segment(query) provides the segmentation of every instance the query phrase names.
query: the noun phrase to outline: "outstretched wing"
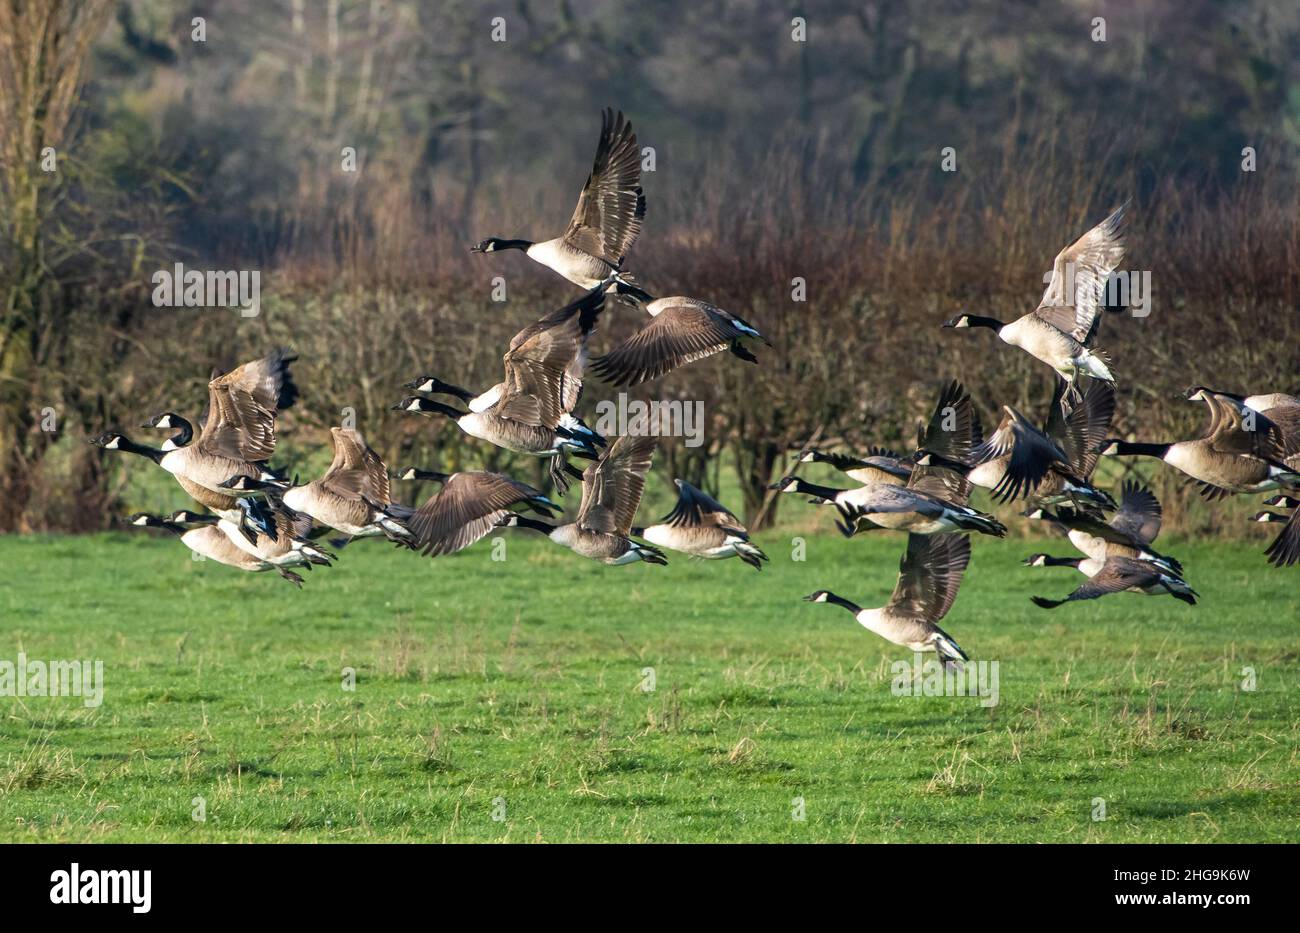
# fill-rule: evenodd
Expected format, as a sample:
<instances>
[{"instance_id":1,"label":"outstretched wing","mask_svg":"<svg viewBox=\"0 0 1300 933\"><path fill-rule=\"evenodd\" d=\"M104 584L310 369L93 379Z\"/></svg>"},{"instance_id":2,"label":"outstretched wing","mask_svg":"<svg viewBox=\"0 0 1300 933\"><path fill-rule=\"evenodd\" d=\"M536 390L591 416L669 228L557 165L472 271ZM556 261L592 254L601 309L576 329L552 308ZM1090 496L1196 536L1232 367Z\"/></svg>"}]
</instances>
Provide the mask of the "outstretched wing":
<instances>
[{"instance_id":1,"label":"outstretched wing","mask_svg":"<svg viewBox=\"0 0 1300 933\"><path fill-rule=\"evenodd\" d=\"M602 114L602 129L592 170L582 190L574 213L564 237L569 244L619 267L639 234L647 205L640 185L641 166L636 137L621 111L616 116L607 108Z\"/></svg>"},{"instance_id":2,"label":"outstretched wing","mask_svg":"<svg viewBox=\"0 0 1300 933\"><path fill-rule=\"evenodd\" d=\"M1095 334L1107 280L1122 260L1124 253L1121 229L1126 205L1121 207L1058 254L1053 265L1052 276L1035 313L1043 320L1082 343L1087 344ZM1068 294L1071 273L1073 278L1073 294Z\"/></svg>"},{"instance_id":3,"label":"outstretched wing","mask_svg":"<svg viewBox=\"0 0 1300 933\"><path fill-rule=\"evenodd\" d=\"M602 379L613 386L631 386L663 375L690 362L711 356L727 349L733 341L745 335L726 315L703 303L683 298L662 299L671 303L638 332L625 340L608 353L592 360L592 370Z\"/></svg>"},{"instance_id":4,"label":"outstretched wing","mask_svg":"<svg viewBox=\"0 0 1300 933\"><path fill-rule=\"evenodd\" d=\"M747 530L737 517L709 495L683 480L677 478L675 482L679 490L679 497L673 510L662 519L662 523L677 527L695 527L710 525L748 541Z\"/></svg>"},{"instance_id":5,"label":"outstretched wing","mask_svg":"<svg viewBox=\"0 0 1300 933\"><path fill-rule=\"evenodd\" d=\"M365 499L380 505L388 505L391 501L389 478L386 467L379 455L368 446L358 431L348 428L332 427L331 432L334 449L334 458L319 483L340 496L355 501Z\"/></svg>"},{"instance_id":6,"label":"outstretched wing","mask_svg":"<svg viewBox=\"0 0 1300 933\"><path fill-rule=\"evenodd\" d=\"M583 495L577 519L578 524L593 531L626 537L629 533L644 490L645 476L649 469L658 439L654 437L624 435L613 441L599 460L588 467L583 475Z\"/></svg>"},{"instance_id":7,"label":"outstretched wing","mask_svg":"<svg viewBox=\"0 0 1300 933\"><path fill-rule=\"evenodd\" d=\"M1136 481L1126 480L1122 485L1120 508L1111 519L1110 526L1137 542L1149 546L1159 534L1162 522L1162 507L1158 499L1150 489Z\"/></svg>"},{"instance_id":8,"label":"outstretched wing","mask_svg":"<svg viewBox=\"0 0 1300 933\"><path fill-rule=\"evenodd\" d=\"M462 472L450 477L441 491L428 499L406 522L415 539L415 547L428 557L450 554L469 546L487 535L507 513L512 505L542 495L539 491L528 485L500 474L485 472Z\"/></svg>"},{"instance_id":9,"label":"outstretched wing","mask_svg":"<svg viewBox=\"0 0 1300 933\"><path fill-rule=\"evenodd\" d=\"M1004 406L1004 417L998 428L975 452L979 462L986 462L1010 454L1003 478L992 491L994 498L1002 502L1011 501L1036 489L1046 475L1051 464L1058 463L1068 467L1068 460L1064 451L1044 433L1028 422L1023 415L1008 406Z\"/></svg>"},{"instance_id":10,"label":"outstretched wing","mask_svg":"<svg viewBox=\"0 0 1300 933\"><path fill-rule=\"evenodd\" d=\"M953 380L942 392L929 421L918 440L918 448L958 463L970 463L975 449L982 443L982 427L970 395L959 381Z\"/></svg>"},{"instance_id":11,"label":"outstretched wing","mask_svg":"<svg viewBox=\"0 0 1300 933\"><path fill-rule=\"evenodd\" d=\"M505 374L502 395L498 414L521 422L553 428L577 403L582 386L582 377L586 362L586 344L604 305L603 290L594 289L580 299L532 324L515 336L503 358Z\"/></svg>"},{"instance_id":12,"label":"outstretched wing","mask_svg":"<svg viewBox=\"0 0 1300 933\"><path fill-rule=\"evenodd\" d=\"M954 602L970 557L969 536L956 534L917 535L909 534L906 552L900 563L900 574L889 604L893 609L937 623L945 616Z\"/></svg>"},{"instance_id":13,"label":"outstretched wing","mask_svg":"<svg viewBox=\"0 0 1300 933\"><path fill-rule=\"evenodd\" d=\"M297 397L297 388L289 374L288 365L297 358L284 349L280 349L263 358L247 363L224 375L213 378L209 383L208 411L199 441L205 447L230 458L256 462L267 460L273 454L276 441L275 422L278 410L293 404Z\"/></svg>"}]
</instances>

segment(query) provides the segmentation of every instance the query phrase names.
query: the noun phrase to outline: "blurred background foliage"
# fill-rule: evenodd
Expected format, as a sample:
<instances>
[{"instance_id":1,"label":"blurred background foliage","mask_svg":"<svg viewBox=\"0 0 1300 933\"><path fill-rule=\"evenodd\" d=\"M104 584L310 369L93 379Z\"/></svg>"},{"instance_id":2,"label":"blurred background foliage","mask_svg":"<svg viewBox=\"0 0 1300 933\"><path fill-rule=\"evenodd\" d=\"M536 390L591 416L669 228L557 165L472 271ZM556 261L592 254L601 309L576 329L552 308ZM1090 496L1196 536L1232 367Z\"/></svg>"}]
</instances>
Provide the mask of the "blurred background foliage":
<instances>
[{"instance_id":1,"label":"blurred background foliage","mask_svg":"<svg viewBox=\"0 0 1300 933\"><path fill-rule=\"evenodd\" d=\"M0 531L102 528L126 508L180 506L179 489L130 485L144 470L85 445L86 436L136 425L166 407L198 414L211 367L231 367L281 342L297 348L301 403L282 417L282 462L309 475L346 410L391 465L502 467L539 481L540 469L425 420L390 412L404 381L426 372L473 387L493 383L508 336L577 292L519 255L471 256L466 246L489 234L543 239L560 233L589 167L604 105L624 109L656 161L644 179L650 213L627 265L653 293L704 297L751 320L775 342L756 369L720 357L637 390L640 397L703 399L709 421L704 448L664 442L660 471L726 490L751 518L764 509L764 487L814 433L824 445L906 444L947 378L965 379L990 422L1003 403L1045 414L1050 374L1020 353L996 350L989 335L942 333L937 325L961 307L1008 317L1032 309L1056 251L1130 197L1127 268L1152 272L1151 316L1108 315L1099 341L1115 358L1121 393L1117 433L1162 440L1199 432L1202 411L1177 396L1191 382L1235 390L1299 392L1300 6L1264 0L1129 0L1125 2L805 2L788 8L759 0L514 0L497 5L391 0L4 0L0 15ZM154 308L150 275L179 261L193 268L260 270L263 312ZM1155 474L1171 518L1195 529L1238 528L1242 504L1188 510L1191 495L1168 471ZM628 308L611 305L595 344L602 348L640 323ZM490 300L495 275L507 278L508 303ZM590 382L583 411L612 393ZM359 172L342 172L343 148L356 149ZM56 149L58 172L40 170L44 147ZM941 149L955 148L957 172L941 171ZM790 300L794 277L807 281L807 302ZM793 17L805 19L807 42L791 41ZM506 42L492 42L493 16L505 18ZM1242 172L1243 147L1256 151L1257 171Z\"/></svg>"}]
</instances>

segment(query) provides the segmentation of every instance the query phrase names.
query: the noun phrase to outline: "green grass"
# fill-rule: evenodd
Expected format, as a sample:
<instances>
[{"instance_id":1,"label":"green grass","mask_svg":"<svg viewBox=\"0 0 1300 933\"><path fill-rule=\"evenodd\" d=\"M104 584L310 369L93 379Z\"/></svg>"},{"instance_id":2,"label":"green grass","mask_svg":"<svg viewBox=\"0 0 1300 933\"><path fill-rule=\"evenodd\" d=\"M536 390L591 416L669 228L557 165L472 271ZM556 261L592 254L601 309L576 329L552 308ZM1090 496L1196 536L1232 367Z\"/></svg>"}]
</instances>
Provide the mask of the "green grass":
<instances>
[{"instance_id":1,"label":"green grass","mask_svg":"<svg viewBox=\"0 0 1300 933\"><path fill-rule=\"evenodd\" d=\"M977 540L965 585L945 626L974 658L1000 662L1000 705L989 709L974 698L893 696L889 664L911 656L859 628L844 611L799 600L821 586L874 606L888 597L904 542L903 536L809 537L806 562L792 562L789 533L759 536L773 563L760 575L736 561L605 568L517 532L508 536L508 561L493 562L489 543L431 562L366 541L345 550L336 568L315 570L301 592L272 575L248 575L192 559L176 541L139 533L76 538L0 538L0 658L93 658L105 662L106 697L96 710L73 698L0 700L0 839L82 841L377 840L520 841L1295 841L1299 803L1300 575L1267 567L1256 544L1161 542L1183 558L1203 605L1126 595L1045 612L1028 603L1030 592L1064 595L1082 578L1070 570L1024 568L1017 560L1035 550L1069 553L1063 542ZM1245 666L1258 672L1255 692L1240 689ZM358 670L355 692L340 687L345 666ZM642 692L643 668L655 669L656 691ZM191 819L196 796L205 800L206 822ZM1106 800L1107 820L1091 819L1097 797ZM806 821L791 819L796 797L805 800ZM505 821L491 819L495 799L504 800Z\"/></svg>"}]
</instances>

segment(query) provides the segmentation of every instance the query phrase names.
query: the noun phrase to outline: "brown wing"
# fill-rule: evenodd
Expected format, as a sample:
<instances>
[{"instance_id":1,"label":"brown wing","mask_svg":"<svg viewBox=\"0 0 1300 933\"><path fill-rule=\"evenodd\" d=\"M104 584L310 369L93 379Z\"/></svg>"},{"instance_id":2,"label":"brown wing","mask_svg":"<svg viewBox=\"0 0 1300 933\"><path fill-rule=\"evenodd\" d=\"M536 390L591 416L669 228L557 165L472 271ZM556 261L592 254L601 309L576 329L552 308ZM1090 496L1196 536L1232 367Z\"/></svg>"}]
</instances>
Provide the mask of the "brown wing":
<instances>
[{"instance_id":1,"label":"brown wing","mask_svg":"<svg viewBox=\"0 0 1300 933\"><path fill-rule=\"evenodd\" d=\"M603 356L594 359L590 367L601 379L614 386L631 386L663 375L685 364L726 350L743 332L723 314L710 306L688 299L664 299L672 302L645 327Z\"/></svg>"},{"instance_id":2,"label":"brown wing","mask_svg":"<svg viewBox=\"0 0 1300 933\"><path fill-rule=\"evenodd\" d=\"M673 510L660 521L664 524L676 527L696 527L711 525L748 541L747 530L737 517L709 495L683 480L677 478L675 482L679 490L679 497Z\"/></svg>"},{"instance_id":3,"label":"brown wing","mask_svg":"<svg viewBox=\"0 0 1300 933\"><path fill-rule=\"evenodd\" d=\"M1122 260L1124 253L1121 230L1125 207L1121 207L1058 254L1054 262L1052 275L1036 313L1043 320L1082 343L1087 343L1095 333L1107 280ZM1067 294L1067 267L1073 267L1074 295Z\"/></svg>"},{"instance_id":4,"label":"brown wing","mask_svg":"<svg viewBox=\"0 0 1300 933\"><path fill-rule=\"evenodd\" d=\"M933 623L942 619L952 606L970 557L969 536L956 534L918 535L909 533L907 550L900 563L900 574L889 604L891 608L924 618Z\"/></svg>"},{"instance_id":5,"label":"brown wing","mask_svg":"<svg viewBox=\"0 0 1300 933\"><path fill-rule=\"evenodd\" d=\"M1162 507L1158 499L1150 489L1134 481L1127 480L1123 483L1119 509L1109 522L1111 526L1141 544L1150 545L1159 534L1162 522Z\"/></svg>"},{"instance_id":6,"label":"brown wing","mask_svg":"<svg viewBox=\"0 0 1300 933\"><path fill-rule=\"evenodd\" d=\"M209 382L208 412L199 441L205 448L232 458L255 462L267 460L273 454L276 441L275 420L279 409L291 405L297 397L297 389L290 376L288 366L296 358L283 348L263 358L245 364Z\"/></svg>"},{"instance_id":7,"label":"brown wing","mask_svg":"<svg viewBox=\"0 0 1300 933\"><path fill-rule=\"evenodd\" d=\"M379 455L370 448L356 429L333 427L331 433L334 446L334 460L320 481L321 485L346 498L357 500L364 498L380 505L388 505L391 501L389 479L386 467Z\"/></svg>"},{"instance_id":8,"label":"brown wing","mask_svg":"<svg viewBox=\"0 0 1300 933\"><path fill-rule=\"evenodd\" d=\"M657 443L657 438L624 435L612 442L602 457L586 469L583 478L583 496L576 522L589 530L626 537L629 533L644 490L644 483Z\"/></svg>"},{"instance_id":9,"label":"brown wing","mask_svg":"<svg viewBox=\"0 0 1300 933\"><path fill-rule=\"evenodd\" d=\"M1159 572L1148 562L1126 558L1118 558L1112 557L1105 562L1101 570L1067 597L1067 600L1084 600L1098 598L1112 593L1123 592L1133 587L1142 587L1151 585L1159 579Z\"/></svg>"},{"instance_id":10,"label":"brown wing","mask_svg":"<svg viewBox=\"0 0 1300 933\"><path fill-rule=\"evenodd\" d=\"M936 405L928 424L918 439L918 448L959 463L970 463L973 450L982 443L982 426L970 396L960 382L954 380L943 391Z\"/></svg>"},{"instance_id":11,"label":"brown wing","mask_svg":"<svg viewBox=\"0 0 1300 933\"><path fill-rule=\"evenodd\" d=\"M980 463L1011 453L1003 478L992 492L995 498L1003 502L1010 501L1037 488L1053 462L1068 467L1068 459L1064 451L1046 435L1027 421L1023 415L1008 406L1004 406L1004 417L998 428L975 452Z\"/></svg>"},{"instance_id":12,"label":"brown wing","mask_svg":"<svg viewBox=\"0 0 1300 933\"><path fill-rule=\"evenodd\" d=\"M469 546L489 534L512 505L542 495L537 489L500 474L485 472L462 472L449 478L441 491L431 497L406 521L415 538L415 546L427 557L453 553Z\"/></svg>"},{"instance_id":13,"label":"brown wing","mask_svg":"<svg viewBox=\"0 0 1300 933\"><path fill-rule=\"evenodd\" d=\"M1066 381L1058 378L1057 387L1045 432L1066 452L1070 467L1078 478L1087 479L1091 474L1100 455L1100 447L1109 434L1115 406L1115 388L1113 383L1094 380L1084 392L1081 399L1072 404L1067 401L1064 391Z\"/></svg>"},{"instance_id":14,"label":"brown wing","mask_svg":"<svg viewBox=\"0 0 1300 933\"><path fill-rule=\"evenodd\" d=\"M581 390L588 338L595 327L605 299L603 289L594 289L578 300L550 314L521 331L513 338L503 360L505 369L504 388L497 413L517 421L554 428L562 417L576 406ZM521 398L526 401L515 405L514 400Z\"/></svg>"},{"instance_id":15,"label":"brown wing","mask_svg":"<svg viewBox=\"0 0 1300 933\"><path fill-rule=\"evenodd\" d=\"M912 469L911 474L906 483L907 488L931 495L948 503L959 505L966 505L973 489L971 482L961 473L945 467L916 465Z\"/></svg>"},{"instance_id":16,"label":"brown wing","mask_svg":"<svg viewBox=\"0 0 1300 933\"><path fill-rule=\"evenodd\" d=\"M621 111L616 116L608 109L602 113L602 129L592 170L584 186L564 238L571 245L591 255L601 258L615 266L619 266L639 234L646 207L645 199L640 185L641 167L636 137Z\"/></svg>"},{"instance_id":17,"label":"brown wing","mask_svg":"<svg viewBox=\"0 0 1300 933\"><path fill-rule=\"evenodd\" d=\"M1250 455L1278 459L1282 453L1282 433L1266 416L1249 410L1243 411L1233 403L1217 395L1206 394L1202 397L1211 410L1211 427L1208 439L1212 448L1219 452L1241 455Z\"/></svg>"}]
</instances>

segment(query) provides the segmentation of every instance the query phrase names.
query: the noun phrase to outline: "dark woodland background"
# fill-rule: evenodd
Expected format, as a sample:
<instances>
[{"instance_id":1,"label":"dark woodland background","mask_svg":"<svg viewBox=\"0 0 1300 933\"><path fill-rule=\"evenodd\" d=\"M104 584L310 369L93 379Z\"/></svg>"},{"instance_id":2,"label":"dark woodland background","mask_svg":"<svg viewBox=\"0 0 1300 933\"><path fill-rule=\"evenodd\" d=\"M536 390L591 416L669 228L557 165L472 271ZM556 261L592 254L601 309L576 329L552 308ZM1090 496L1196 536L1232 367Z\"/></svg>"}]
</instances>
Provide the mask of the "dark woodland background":
<instances>
[{"instance_id":1,"label":"dark woodland background","mask_svg":"<svg viewBox=\"0 0 1300 933\"><path fill-rule=\"evenodd\" d=\"M539 469L428 421L390 412L404 381L426 371L472 387L494 383L509 335L577 294L572 286L519 255L471 256L466 247L487 234L544 239L561 233L590 165L604 105L624 109L658 164L643 180L650 211L627 266L653 293L704 297L752 321L776 343L753 368L726 357L694 365L640 391L643 397L703 399L709 420L704 448L664 443L658 469L707 485L739 484L751 518L792 451L819 430L822 444L907 443L943 381L959 376L974 390L988 421L1003 402L1042 415L1050 394L1048 370L986 334L942 332L938 324L961 308L1008 317L1033 309L1054 254L1126 198L1132 198L1125 269L1152 271L1151 316L1107 315L1099 343L1114 357L1120 392L1117 433L1166 440L1200 431L1203 411L1178 396L1189 383L1256 391L1300 391L1300 161L1300 4L1259 0L1127 0L1123 2L711 2L707 0L423 3L412 0L0 0L0 532L105 528L125 506L128 464L83 442L110 427L157 442L135 426L165 408L197 415L208 375L286 343L298 350L299 405L283 414L281 461L305 470L346 408L389 464L506 467L528 479ZM152 307L150 275L180 260L193 269L260 269L263 312ZM1186 526L1226 527L1167 471L1156 473L1169 515ZM594 345L602 348L640 323L629 309L611 305ZM342 147L356 147L360 172L340 171ZM509 302L490 301L494 275L507 277ZM491 42L491 17L506 18L507 42ZM43 147L56 147L58 172L40 170ZM792 17L807 19L807 42L791 41ZM793 277L807 280L807 302L791 302ZM940 171L945 146L956 148L957 172ZM192 18L205 17L206 42L191 41ZM611 392L592 381L583 411ZM1245 146L1257 152L1257 172L1241 171ZM1106 42L1093 41L1093 16L1105 17ZM56 411L57 431L41 430L44 409Z\"/></svg>"}]
</instances>

